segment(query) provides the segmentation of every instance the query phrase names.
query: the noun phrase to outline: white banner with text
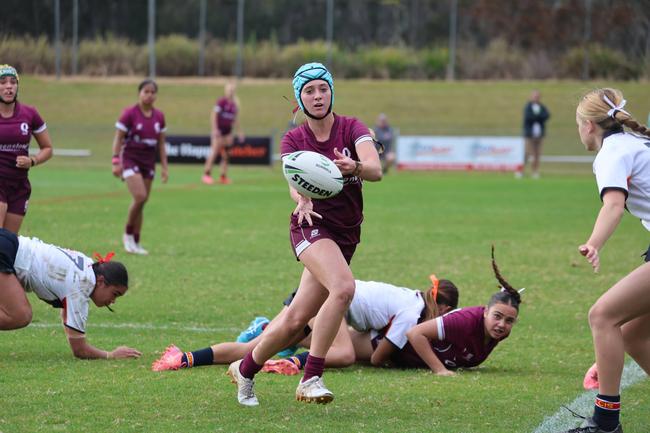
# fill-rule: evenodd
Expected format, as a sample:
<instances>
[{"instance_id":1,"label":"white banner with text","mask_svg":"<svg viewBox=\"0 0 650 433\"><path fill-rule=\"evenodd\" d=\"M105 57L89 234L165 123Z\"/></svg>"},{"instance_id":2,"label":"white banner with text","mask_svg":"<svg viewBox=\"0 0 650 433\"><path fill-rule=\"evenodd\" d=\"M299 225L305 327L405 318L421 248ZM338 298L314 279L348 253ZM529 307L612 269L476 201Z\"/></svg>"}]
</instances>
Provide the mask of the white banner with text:
<instances>
[{"instance_id":1,"label":"white banner with text","mask_svg":"<svg viewBox=\"0 0 650 433\"><path fill-rule=\"evenodd\" d=\"M522 169L524 161L524 141L523 137L457 136L399 136L397 143L397 169L414 170L475 170L498 171L516 171Z\"/></svg>"}]
</instances>

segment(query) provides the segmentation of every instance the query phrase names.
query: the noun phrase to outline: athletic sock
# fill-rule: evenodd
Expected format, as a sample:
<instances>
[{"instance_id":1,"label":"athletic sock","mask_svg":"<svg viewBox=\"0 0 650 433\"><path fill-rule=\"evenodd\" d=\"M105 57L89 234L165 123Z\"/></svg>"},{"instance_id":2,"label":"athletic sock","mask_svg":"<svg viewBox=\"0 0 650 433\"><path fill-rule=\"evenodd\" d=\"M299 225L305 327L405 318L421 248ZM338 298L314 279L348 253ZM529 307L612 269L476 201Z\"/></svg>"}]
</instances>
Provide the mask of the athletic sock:
<instances>
[{"instance_id":1,"label":"athletic sock","mask_svg":"<svg viewBox=\"0 0 650 433\"><path fill-rule=\"evenodd\" d=\"M191 352L185 352L181 360L181 365L185 364L187 368L213 364L213 352L210 346L207 348Z\"/></svg>"},{"instance_id":2,"label":"athletic sock","mask_svg":"<svg viewBox=\"0 0 650 433\"><path fill-rule=\"evenodd\" d=\"M302 352L300 353L295 355L288 358L286 359L289 361L295 364L299 369L303 369L304 368L307 361L308 355L309 357L309 352Z\"/></svg>"},{"instance_id":3,"label":"athletic sock","mask_svg":"<svg viewBox=\"0 0 650 433\"><path fill-rule=\"evenodd\" d=\"M324 366L325 358L321 358L313 356L309 353L305 366L305 372L303 377L302 382L304 382L315 376L321 377L324 370Z\"/></svg>"},{"instance_id":4,"label":"athletic sock","mask_svg":"<svg viewBox=\"0 0 650 433\"><path fill-rule=\"evenodd\" d=\"M243 359L239 367L240 374L244 377L249 379L253 379L255 375L262 369L263 365L260 365L255 362L252 356L252 352L249 352Z\"/></svg>"},{"instance_id":5,"label":"athletic sock","mask_svg":"<svg viewBox=\"0 0 650 433\"><path fill-rule=\"evenodd\" d=\"M602 430L609 431L614 431L619 424L620 406L620 395L610 396L598 394L595 400L594 414L593 418L595 422Z\"/></svg>"},{"instance_id":6,"label":"athletic sock","mask_svg":"<svg viewBox=\"0 0 650 433\"><path fill-rule=\"evenodd\" d=\"M134 237L134 241L135 239L136 244L139 244L140 238L140 233L134 233L133 235Z\"/></svg>"},{"instance_id":7,"label":"athletic sock","mask_svg":"<svg viewBox=\"0 0 650 433\"><path fill-rule=\"evenodd\" d=\"M134 233L134 229L133 225L126 225L125 229L125 233L128 235L133 235Z\"/></svg>"}]
</instances>

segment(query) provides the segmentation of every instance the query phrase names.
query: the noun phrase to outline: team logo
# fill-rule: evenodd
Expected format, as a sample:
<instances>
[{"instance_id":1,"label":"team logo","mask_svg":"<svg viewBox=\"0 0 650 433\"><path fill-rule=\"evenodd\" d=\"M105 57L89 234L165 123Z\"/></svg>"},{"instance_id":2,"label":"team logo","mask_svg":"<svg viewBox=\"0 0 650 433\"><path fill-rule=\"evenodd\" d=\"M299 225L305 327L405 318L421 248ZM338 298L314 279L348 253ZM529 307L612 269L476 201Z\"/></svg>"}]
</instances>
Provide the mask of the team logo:
<instances>
[{"instance_id":1,"label":"team logo","mask_svg":"<svg viewBox=\"0 0 650 433\"><path fill-rule=\"evenodd\" d=\"M313 238L319 236L319 229L314 229L311 231L310 238Z\"/></svg>"},{"instance_id":2,"label":"team logo","mask_svg":"<svg viewBox=\"0 0 650 433\"><path fill-rule=\"evenodd\" d=\"M346 147L345 146L342 150L342 152L346 157L350 157L351 159L351 154L350 150Z\"/></svg>"},{"instance_id":3,"label":"team logo","mask_svg":"<svg viewBox=\"0 0 650 433\"><path fill-rule=\"evenodd\" d=\"M29 127L28 123L24 122L22 124L21 122L20 128L23 136L24 135L28 135L29 133Z\"/></svg>"}]
</instances>

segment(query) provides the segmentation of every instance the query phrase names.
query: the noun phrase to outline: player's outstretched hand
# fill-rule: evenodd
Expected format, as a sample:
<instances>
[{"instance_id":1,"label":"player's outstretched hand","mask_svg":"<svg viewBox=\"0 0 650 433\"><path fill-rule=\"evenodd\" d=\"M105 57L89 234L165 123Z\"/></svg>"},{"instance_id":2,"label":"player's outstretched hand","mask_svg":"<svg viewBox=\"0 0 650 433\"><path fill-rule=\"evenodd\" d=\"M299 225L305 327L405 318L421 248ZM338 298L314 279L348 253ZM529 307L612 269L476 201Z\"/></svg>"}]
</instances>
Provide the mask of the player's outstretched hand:
<instances>
[{"instance_id":1,"label":"player's outstretched hand","mask_svg":"<svg viewBox=\"0 0 650 433\"><path fill-rule=\"evenodd\" d=\"M584 244L579 246L579 250L580 254L584 256L589 262L593 266L594 272L598 272L600 263L599 258L598 250L593 246L588 244Z\"/></svg>"},{"instance_id":2,"label":"player's outstretched hand","mask_svg":"<svg viewBox=\"0 0 650 433\"><path fill-rule=\"evenodd\" d=\"M342 153L336 148L334 148L334 153L337 158L333 161L339 169L343 175L349 175L353 173L356 167L355 161L351 158Z\"/></svg>"},{"instance_id":3,"label":"player's outstretched hand","mask_svg":"<svg viewBox=\"0 0 650 433\"><path fill-rule=\"evenodd\" d=\"M125 346L120 346L115 349L109 353L109 359L117 359L134 358L138 358L141 356L141 352L136 349Z\"/></svg>"},{"instance_id":4,"label":"player's outstretched hand","mask_svg":"<svg viewBox=\"0 0 650 433\"><path fill-rule=\"evenodd\" d=\"M112 165L112 174L116 177L121 177L122 173L122 168L121 164L116 164Z\"/></svg>"},{"instance_id":5,"label":"player's outstretched hand","mask_svg":"<svg viewBox=\"0 0 650 433\"><path fill-rule=\"evenodd\" d=\"M453 371L445 369L434 373L438 376L455 376L458 374Z\"/></svg>"},{"instance_id":6,"label":"player's outstretched hand","mask_svg":"<svg viewBox=\"0 0 650 433\"><path fill-rule=\"evenodd\" d=\"M310 227L313 225L312 216L322 219L322 216L316 212L313 211L313 204L310 198L303 196L299 194L298 202L293 214L298 216L298 224L301 225L303 220L306 220Z\"/></svg>"}]
</instances>

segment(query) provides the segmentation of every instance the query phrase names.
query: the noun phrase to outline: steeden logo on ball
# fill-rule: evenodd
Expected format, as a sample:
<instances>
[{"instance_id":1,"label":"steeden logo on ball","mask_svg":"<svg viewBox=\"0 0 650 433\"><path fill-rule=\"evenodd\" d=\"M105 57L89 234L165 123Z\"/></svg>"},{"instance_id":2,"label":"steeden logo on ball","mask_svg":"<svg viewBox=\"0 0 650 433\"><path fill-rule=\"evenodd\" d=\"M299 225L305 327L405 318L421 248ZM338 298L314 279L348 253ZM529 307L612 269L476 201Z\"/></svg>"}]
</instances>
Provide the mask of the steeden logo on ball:
<instances>
[{"instance_id":1,"label":"steeden logo on ball","mask_svg":"<svg viewBox=\"0 0 650 433\"><path fill-rule=\"evenodd\" d=\"M343 189L343 177L337 166L328 158L316 152L308 151L299 151L290 154L283 158L283 173L289 184L301 194L314 199L325 199L330 198L338 194Z\"/></svg>"}]
</instances>

